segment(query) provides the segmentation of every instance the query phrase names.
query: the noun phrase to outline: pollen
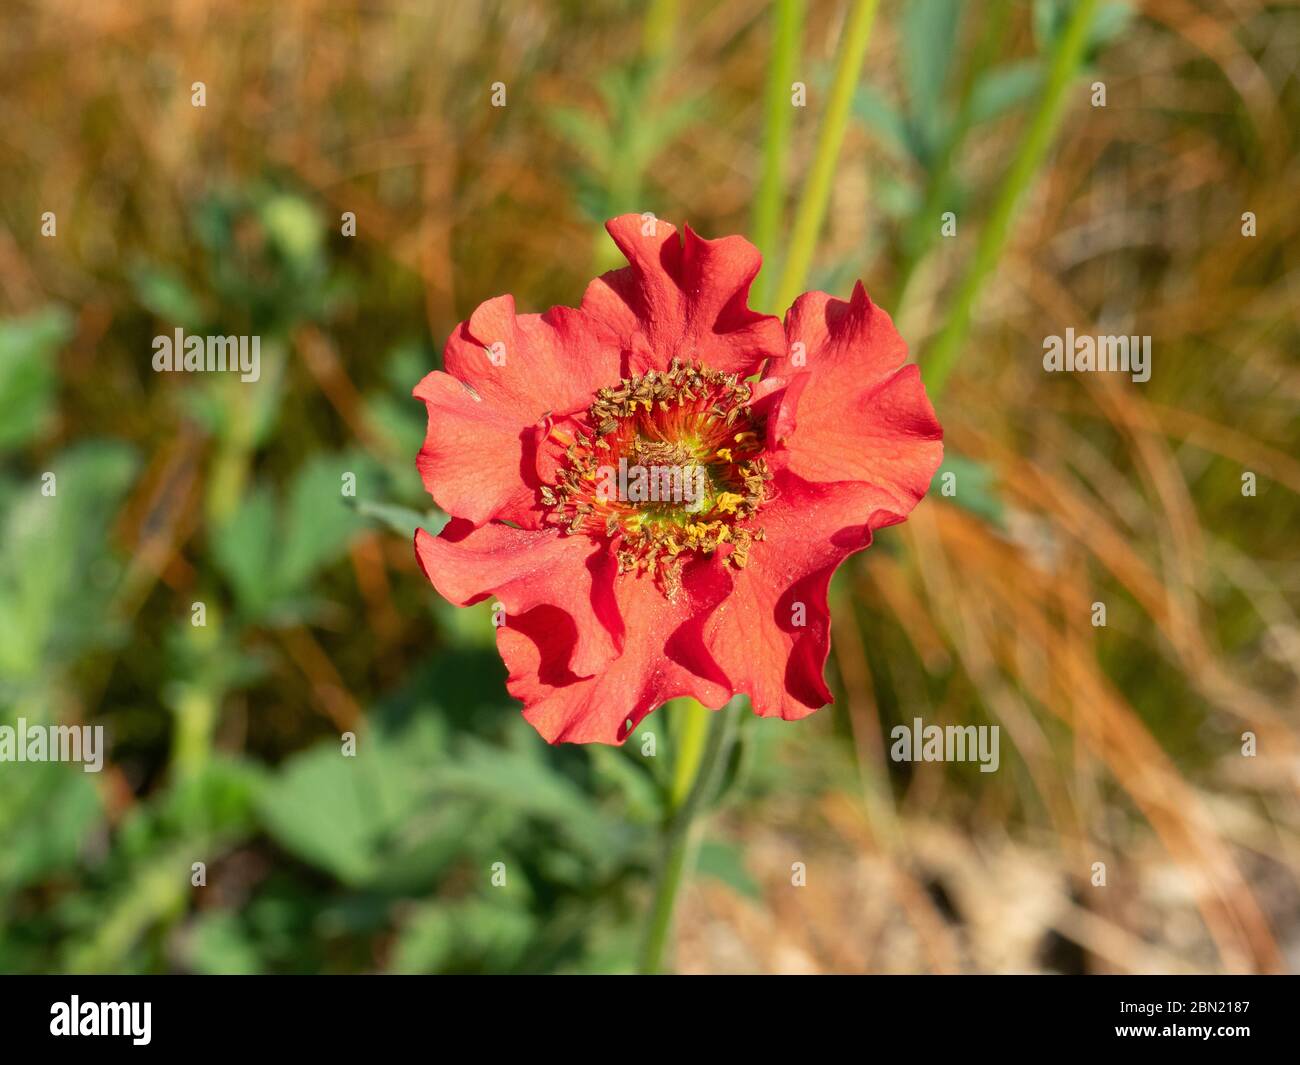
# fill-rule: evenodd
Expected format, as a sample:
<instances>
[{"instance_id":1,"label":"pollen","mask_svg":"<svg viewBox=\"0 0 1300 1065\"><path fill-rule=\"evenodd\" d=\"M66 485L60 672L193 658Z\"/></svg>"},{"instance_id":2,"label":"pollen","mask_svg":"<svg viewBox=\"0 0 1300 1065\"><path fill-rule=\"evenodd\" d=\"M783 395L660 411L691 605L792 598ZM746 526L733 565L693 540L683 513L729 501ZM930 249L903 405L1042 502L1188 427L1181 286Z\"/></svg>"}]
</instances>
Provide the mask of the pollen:
<instances>
[{"instance_id":1,"label":"pollen","mask_svg":"<svg viewBox=\"0 0 1300 1065\"><path fill-rule=\"evenodd\" d=\"M718 555L723 564L741 568L749 562L751 545L765 537L753 520L767 498L770 475L763 453L763 426L750 407L752 388L737 376L674 360L669 369L633 376L599 390L571 435L552 428L551 438L565 445L565 463L555 483L539 489L549 522L570 535L585 535L608 544L617 557L619 574L647 574L670 600L681 594L681 571L690 558Z\"/></svg>"}]
</instances>

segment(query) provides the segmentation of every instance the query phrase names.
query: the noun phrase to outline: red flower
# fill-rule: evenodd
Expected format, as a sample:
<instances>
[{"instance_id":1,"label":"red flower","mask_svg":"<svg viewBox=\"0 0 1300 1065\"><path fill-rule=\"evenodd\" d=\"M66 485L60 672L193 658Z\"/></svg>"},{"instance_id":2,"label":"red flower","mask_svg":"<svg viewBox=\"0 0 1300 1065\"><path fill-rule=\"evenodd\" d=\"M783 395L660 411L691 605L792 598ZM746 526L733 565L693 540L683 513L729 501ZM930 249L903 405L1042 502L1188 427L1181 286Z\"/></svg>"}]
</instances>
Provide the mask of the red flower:
<instances>
[{"instance_id":1,"label":"red flower","mask_svg":"<svg viewBox=\"0 0 1300 1065\"><path fill-rule=\"evenodd\" d=\"M524 715L548 741L620 743L647 713L670 698L689 694L714 708L743 691L759 715L798 719L832 701L822 675L829 648L828 583L839 563L870 544L873 530L902 521L925 493L942 456L942 432L901 337L859 283L847 303L815 291L797 298L784 322L748 309L748 291L761 263L757 250L740 236L710 240L629 214L606 225L630 265L591 282L579 307L518 316L510 295L488 300L454 331L445 348L444 371L431 372L413 391L428 407L428 432L418 463L427 490L452 518L438 537L418 529L414 544L422 569L441 595L460 606L495 597L508 614L497 635L511 694L524 703Z\"/></svg>"}]
</instances>

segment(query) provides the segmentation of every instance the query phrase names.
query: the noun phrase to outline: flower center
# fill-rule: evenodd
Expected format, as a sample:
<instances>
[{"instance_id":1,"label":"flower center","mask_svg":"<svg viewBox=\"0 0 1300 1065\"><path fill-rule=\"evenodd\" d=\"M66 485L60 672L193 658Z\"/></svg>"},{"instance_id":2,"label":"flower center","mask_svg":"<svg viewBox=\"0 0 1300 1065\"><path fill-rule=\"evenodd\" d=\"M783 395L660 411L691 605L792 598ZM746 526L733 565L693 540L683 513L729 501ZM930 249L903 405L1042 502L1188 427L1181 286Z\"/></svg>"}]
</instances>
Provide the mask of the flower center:
<instances>
[{"instance_id":1,"label":"flower center","mask_svg":"<svg viewBox=\"0 0 1300 1065\"><path fill-rule=\"evenodd\" d=\"M724 563L744 568L753 542L763 539L763 530L748 524L766 497L770 474L763 456L762 425L748 406L752 388L736 376L673 361L671 369L623 379L616 386L603 388L571 434L554 427L551 436L566 443L566 461L554 486L541 487L542 500L550 509L547 521L563 526L568 534L582 532L614 544L621 573L647 571L671 600L681 588L681 569L689 557L720 553Z\"/></svg>"}]
</instances>

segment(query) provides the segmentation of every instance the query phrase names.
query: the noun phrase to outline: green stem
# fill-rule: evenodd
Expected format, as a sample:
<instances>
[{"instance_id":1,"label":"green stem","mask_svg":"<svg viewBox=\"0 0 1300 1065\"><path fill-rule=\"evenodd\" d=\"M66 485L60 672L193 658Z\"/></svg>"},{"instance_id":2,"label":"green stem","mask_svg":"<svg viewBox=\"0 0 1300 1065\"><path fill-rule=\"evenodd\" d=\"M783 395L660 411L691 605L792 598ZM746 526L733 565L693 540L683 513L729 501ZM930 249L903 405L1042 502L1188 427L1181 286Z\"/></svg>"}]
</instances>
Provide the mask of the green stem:
<instances>
[{"instance_id":1,"label":"green stem","mask_svg":"<svg viewBox=\"0 0 1300 1065\"><path fill-rule=\"evenodd\" d=\"M794 109L790 94L801 45L806 0L777 0L774 15L774 37L765 95L764 148L762 175L756 197L753 227L754 242L762 254L765 265L756 282L755 301L761 309L767 310L776 266L776 250L781 224L781 213L785 193L784 176Z\"/></svg>"},{"instance_id":2,"label":"green stem","mask_svg":"<svg viewBox=\"0 0 1300 1065\"><path fill-rule=\"evenodd\" d=\"M812 165L808 174L796 213L788 250L776 289L776 306L786 309L803 288L826 213L833 179L848 121L853 94L865 56L879 0L855 0L849 16L840 48L828 101Z\"/></svg>"},{"instance_id":3,"label":"green stem","mask_svg":"<svg viewBox=\"0 0 1300 1065\"><path fill-rule=\"evenodd\" d=\"M239 383L223 382L222 402L225 409L226 423L219 440L205 499L209 524L217 528L234 514L242 498L248 479L254 448L255 419L253 409L238 392Z\"/></svg>"},{"instance_id":4,"label":"green stem","mask_svg":"<svg viewBox=\"0 0 1300 1065\"><path fill-rule=\"evenodd\" d=\"M927 388L933 399L941 394L969 329L974 304L986 281L998 262L1019 202L1045 157L1063 112L1067 88L1082 62L1097 0L1079 0L1064 31L1057 41L1042 98L1000 188L989 218L980 236L972 263L953 301L946 323L923 363Z\"/></svg>"},{"instance_id":5,"label":"green stem","mask_svg":"<svg viewBox=\"0 0 1300 1065\"><path fill-rule=\"evenodd\" d=\"M677 897L694 849L699 813L715 789L733 739L736 705L732 704L713 713L690 697L676 700L667 708L677 716L674 722L674 736L677 748L665 830L663 853L656 882L654 900L643 946L640 969L643 974L662 973L672 927Z\"/></svg>"},{"instance_id":6,"label":"green stem","mask_svg":"<svg viewBox=\"0 0 1300 1065\"><path fill-rule=\"evenodd\" d=\"M175 705L175 719L171 757L171 765L176 781L192 781L200 776L209 759L219 712L219 701L216 693L204 685L185 686Z\"/></svg>"},{"instance_id":7,"label":"green stem","mask_svg":"<svg viewBox=\"0 0 1300 1065\"><path fill-rule=\"evenodd\" d=\"M642 31L642 52L646 59L653 65L661 64L670 52L675 35L679 12L679 0L654 0L647 11Z\"/></svg>"},{"instance_id":8,"label":"green stem","mask_svg":"<svg viewBox=\"0 0 1300 1065\"><path fill-rule=\"evenodd\" d=\"M693 698L685 697L672 703L673 722L674 752L673 775L669 792L669 810L673 814L683 806L698 775L708 736L711 711Z\"/></svg>"},{"instance_id":9,"label":"green stem","mask_svg":"<svg viewBox=\"0 0 1300 1065\"><path fill-rule=\"evenodd\" d=\"M161 921L176 920L184 911L189 892L192 863L197 860L213 861L213 840L205 836L199 836L170 850L166 850L138 869L124 887L97 916L93 929L84 942L79 939L62 964L64 971L76 973L108 973L121 971L125 960L144 934Z\"/></svg>"}]
</instances>

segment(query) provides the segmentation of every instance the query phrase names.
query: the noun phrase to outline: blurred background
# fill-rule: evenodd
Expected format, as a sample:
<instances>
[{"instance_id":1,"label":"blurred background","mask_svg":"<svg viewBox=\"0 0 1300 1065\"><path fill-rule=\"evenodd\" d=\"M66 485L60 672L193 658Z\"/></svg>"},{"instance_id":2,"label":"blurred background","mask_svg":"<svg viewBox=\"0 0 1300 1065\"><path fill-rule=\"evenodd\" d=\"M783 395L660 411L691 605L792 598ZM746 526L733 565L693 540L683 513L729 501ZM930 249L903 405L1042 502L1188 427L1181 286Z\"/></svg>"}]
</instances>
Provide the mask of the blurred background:
<instances>
[{"instance_id":1,"label":"blurred background","mask_svg":"<svg viewBox=\"0 0 1300 1065\"><path fill-rule=\"evenodd\" d=\"M0 764L0 970L12 972L627 972L636 966L672 769L672 715L655 713L623 748L547 748L505 693L489 603L458 611L439 600L413 562L412 529L441 527L415 471L425 412L410 395L455 325L485 298L511 291L523 312L578 302L589 278L618 262L600 223L628 209L759 242L768 260L753 303L778 314L790 285L848 295L856 278L898 319L946 426L946 460L927 501L839 572L833 586L832 706L796 725L747 717L679 908L675 967L682 972L1300 972L1299 443L1300 19L1293 3L1196 0L1102 3L885 0L863 35L864 4L845 2L280 2L10 0L0 48L0 720L104 725L112 748L100 775L66 764ZM261 335L261 381L152 372L152 338L174 331ZM1153 336L1152 378L1042 372L1043 338L1069 329ZM913 721L1001 726L1001 767L889 761L889 728Z\"/></svg>"}]
</instances>

